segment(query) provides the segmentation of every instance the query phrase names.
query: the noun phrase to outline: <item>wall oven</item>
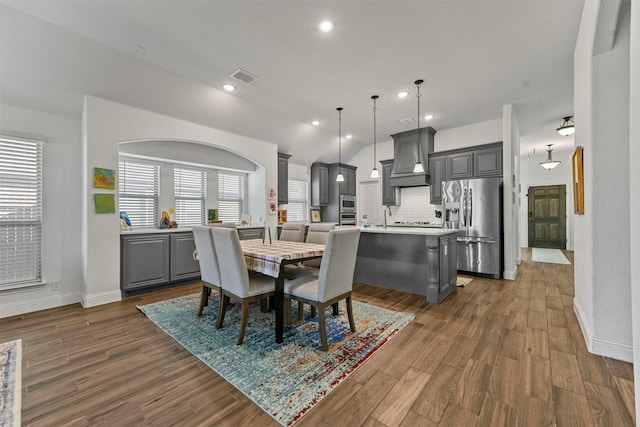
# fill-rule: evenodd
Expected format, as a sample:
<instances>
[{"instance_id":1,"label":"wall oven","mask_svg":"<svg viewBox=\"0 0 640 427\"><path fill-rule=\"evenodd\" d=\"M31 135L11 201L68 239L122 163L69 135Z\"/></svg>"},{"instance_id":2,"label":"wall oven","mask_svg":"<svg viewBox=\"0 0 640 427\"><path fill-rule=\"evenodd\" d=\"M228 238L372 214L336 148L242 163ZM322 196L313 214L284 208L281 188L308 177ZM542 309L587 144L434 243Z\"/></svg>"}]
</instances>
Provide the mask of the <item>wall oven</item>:
<instances>
[{"instance_id":1,"label":"wall oven","mask_svg":"<svg viewBox=\"0 0 640 427\"><path fill-rule=\"evenodd\" d=\"M347 213L341 212L340 215L340 222L339 220L340 225L356 225L356 214L355 212L351 213Z\"/></svg>"}]
</instances>

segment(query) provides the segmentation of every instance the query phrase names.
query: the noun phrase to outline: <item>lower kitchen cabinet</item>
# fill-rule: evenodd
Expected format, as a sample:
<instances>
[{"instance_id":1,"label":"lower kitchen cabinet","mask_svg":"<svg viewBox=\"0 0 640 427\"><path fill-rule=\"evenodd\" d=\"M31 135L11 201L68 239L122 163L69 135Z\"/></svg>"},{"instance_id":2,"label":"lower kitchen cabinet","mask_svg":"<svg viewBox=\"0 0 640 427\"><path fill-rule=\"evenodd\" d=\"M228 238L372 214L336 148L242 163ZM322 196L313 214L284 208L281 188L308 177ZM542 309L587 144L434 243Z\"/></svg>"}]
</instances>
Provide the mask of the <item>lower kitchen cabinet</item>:
<instances>
[{"instance_id":1,"label":"lower kitchen cabinet","mask_svg":"<svg viewBox=\"0 0 640 427\"><path fill-rule=\"evenodd\" d=\"M121 235L121 291L126 292L189 280L198 280L200 276L199 263L193 259L193 253L195 249L195 242L191 231L175 232Z\"/></svg>"}]
</instances>

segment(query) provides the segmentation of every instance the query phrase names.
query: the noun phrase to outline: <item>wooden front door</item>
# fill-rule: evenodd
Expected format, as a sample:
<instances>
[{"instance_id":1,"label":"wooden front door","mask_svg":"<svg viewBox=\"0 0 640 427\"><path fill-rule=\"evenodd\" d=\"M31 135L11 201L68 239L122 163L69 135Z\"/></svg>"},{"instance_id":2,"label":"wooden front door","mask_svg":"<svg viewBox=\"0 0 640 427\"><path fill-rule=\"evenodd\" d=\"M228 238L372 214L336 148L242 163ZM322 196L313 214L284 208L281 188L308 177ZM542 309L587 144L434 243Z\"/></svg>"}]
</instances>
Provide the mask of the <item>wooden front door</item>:
<instances>
[{"instance_id":1,"label":"wooden front door","mask_svg":"<svg viewBox=\"0 0 640 427\"><path fill-rule=\"evenodd\" d=\"M529 188L528 197L528 247L549 248L566 249L566 189L565 185L555 185L551 186L538 186Z\"/></svg>"}]
</instances>

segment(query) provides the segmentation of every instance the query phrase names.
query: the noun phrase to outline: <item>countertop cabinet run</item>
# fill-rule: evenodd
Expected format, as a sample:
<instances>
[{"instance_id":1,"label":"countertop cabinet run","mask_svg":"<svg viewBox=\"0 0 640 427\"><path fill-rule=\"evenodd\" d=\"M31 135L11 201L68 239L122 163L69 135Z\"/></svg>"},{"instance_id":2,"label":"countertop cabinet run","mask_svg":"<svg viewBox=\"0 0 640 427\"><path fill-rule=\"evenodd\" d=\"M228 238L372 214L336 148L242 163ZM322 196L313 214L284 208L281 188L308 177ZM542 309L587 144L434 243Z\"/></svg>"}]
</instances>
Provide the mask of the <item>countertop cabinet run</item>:
<instances>
[{"instance_id":1,"label":"countertop cabinet run","mask_svg":"<svg viewBox=\"0 0 640 427\"><path fill-rule=\"evenodd\" d=\"M311 206L325 206L329 204L329 165L322 163L316 162L311 165Z\"/></svg>"},{"instance_id":2,"label":"countertop cabinet run","mask_svg":"<svg viewBox=\"0 0 640 427\"><path fill-rule=\"evenodd\" d=\"M431 185L430 186L430 204L438 204L442 203L442 182L449 180L497 177L502 177L502 142L494 143L441 152L431 153L429 157L429 165Z\"/></svg>"},{"instance_id":3,"label":"countertop cabinet run","mask_svg":"<svg viewBox=\"0 0 640 427\"><path fill-rule=\"evenodd\" d=\"M390 184L390 178L393 166L394 159L390 159L388 160L380 161L381 167L381 174L382 196L382 205L387 206L396 206L400 204L400 187L392 187Z\"/></svg>"},{"instance_id":4,"label":"countertop cabinet run","mask_svg":"<svg viewBox=\"0 0 640 427\"><path fill-rule=\"evenodd\" d=\"M193 258L193 254L196 248L193 233L186 233L172 234L170 237L170 277L172 282L190 279L199 279L200 275L199 262Z\"/></svg>"},{"instance_id":5,"label":"countertop cabinet run","mask_svg":"<svg viewBox=\"0 0 640 427\"><path fill-rule=\"evenodd\" d=\"M288 163L290 156L286 154L278 153L278 204L288 204Z\"/></svg>"}]
</instances>

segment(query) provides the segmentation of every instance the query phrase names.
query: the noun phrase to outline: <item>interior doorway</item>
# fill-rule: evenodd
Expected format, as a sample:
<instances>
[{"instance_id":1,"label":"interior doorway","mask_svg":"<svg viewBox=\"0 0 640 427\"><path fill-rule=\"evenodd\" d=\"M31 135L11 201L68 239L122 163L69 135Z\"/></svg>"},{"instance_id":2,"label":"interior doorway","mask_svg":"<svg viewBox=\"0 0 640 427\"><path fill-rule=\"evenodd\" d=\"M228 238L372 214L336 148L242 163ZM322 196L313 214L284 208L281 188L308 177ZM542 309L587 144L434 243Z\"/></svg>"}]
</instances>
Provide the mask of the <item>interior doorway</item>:
<instances>
[{"instance_id":1,"label":"interior doorway","mask_svg":"<svg viewBox=\"0 0 640 427\"><path fill-rule=\"evenodd\" d=\"M566 185L551 185L549 186L537 186L529 187L528 192L528 247L566 249Z\"/></svg>"},{"instance_id":2,"label":"interior doorway","mask_svg":"<svg viewBox=\"0 0 640 427\"><path fill-rule=\"evenodd\" d=\"M379 184L378 180L360 181L358 190L359 200L358 223L360 224L364 223L363 218L366 216L368 224L375 224L380 223L381 209Z\"/></svg>"}]
</instances>

